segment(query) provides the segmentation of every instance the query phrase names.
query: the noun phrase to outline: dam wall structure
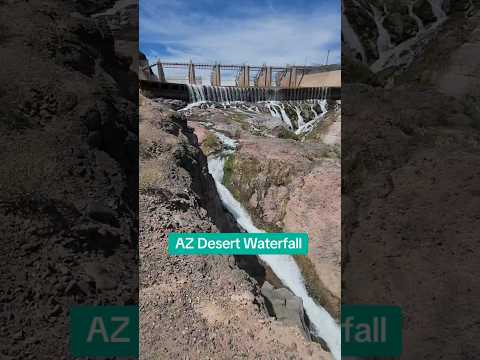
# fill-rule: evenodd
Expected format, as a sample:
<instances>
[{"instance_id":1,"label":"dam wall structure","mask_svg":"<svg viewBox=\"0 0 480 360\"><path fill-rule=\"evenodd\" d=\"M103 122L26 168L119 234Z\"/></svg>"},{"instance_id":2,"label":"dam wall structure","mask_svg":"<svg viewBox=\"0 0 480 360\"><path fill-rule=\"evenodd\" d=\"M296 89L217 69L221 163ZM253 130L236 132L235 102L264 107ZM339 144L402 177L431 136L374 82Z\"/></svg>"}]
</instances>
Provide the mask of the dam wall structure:
<instances>
[{"instance_id":1,"label":"dam wall structure","mask_svg":"<svg viewBox=\"0 0 480 360\"><path fill-rule=\"evenodd\" d=\"M160 82L152 80L139 80L142 93L146 96L152 98L162 98L182 100L189 103L193 103L202 101L225 102L232 102L239 101L248 102L271 101L292 101L315 100L341 100L341 87L311 87L289 88L267 88L249 87L245 88L239 87L225 86L196 85Z\"/></svg>"},{"instance_id":2,"label":"dam wall structure","mask_svg":"<svg viewBox=\"0 0 480 360\"><path fill-rule=\"evenodd\" d=\"M312 87L316 86L333 87L341 87L341 70L335 70L331 71L319 72L304 74L300 82L299 87Z\"/></svg>"}]
</instances>

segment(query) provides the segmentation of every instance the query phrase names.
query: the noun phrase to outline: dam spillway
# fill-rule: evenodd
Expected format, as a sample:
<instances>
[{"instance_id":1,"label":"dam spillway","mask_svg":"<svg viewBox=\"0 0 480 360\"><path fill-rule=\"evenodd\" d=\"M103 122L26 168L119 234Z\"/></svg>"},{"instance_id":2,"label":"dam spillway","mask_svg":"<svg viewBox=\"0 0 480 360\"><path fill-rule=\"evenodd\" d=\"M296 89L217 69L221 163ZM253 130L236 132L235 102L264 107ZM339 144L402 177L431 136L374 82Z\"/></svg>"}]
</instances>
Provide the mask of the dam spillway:
<instances>
[{"instance_id":1,"label":"dam spillway","mask_svg":"<svg viewBox=\"0 0 480 360\"><path fill-rule=\"evenodd\" d=\"M238 101L247 102L272 101L291 101L314 100L340 100L341 96L341 89L338 87L313 87L291 88L267 88L249 87L245 88L232 86L219 86L182 84L162 82L151 80L140 80L140 88L146 97L157 98L177 99L190 103L204 101L225 102L225 103Z\"/></svg>"}]
</instances>

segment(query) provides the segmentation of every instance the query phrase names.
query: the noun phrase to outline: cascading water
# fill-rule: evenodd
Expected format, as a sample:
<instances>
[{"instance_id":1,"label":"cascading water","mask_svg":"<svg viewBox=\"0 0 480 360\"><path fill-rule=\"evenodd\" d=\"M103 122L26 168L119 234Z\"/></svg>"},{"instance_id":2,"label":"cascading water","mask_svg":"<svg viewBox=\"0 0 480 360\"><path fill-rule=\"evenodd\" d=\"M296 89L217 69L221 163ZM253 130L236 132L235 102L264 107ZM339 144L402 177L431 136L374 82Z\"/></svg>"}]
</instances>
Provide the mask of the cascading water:
<instances>
[{"instance_id":1,"label":"cascading water","mask_svg":"<svg viewBox=\"0 0 480 360\"><path fill-rule=\"evenodd\" d=\"M299 128L294 132L298 135L307 133L311 131L317 123L319 123L327 112L327 102L326 100L317 101L322 113L318 114L313 110L313 106L312 105L312 110L315 114L315 118L309 122L305 123L304 124L303 126L299 126Z\"/></svg>"},{"instance_id":2,"label":"cascading water","mask_svg":"<svg viewBox=\"0 0 480 360\"><path fill-rule=\"evenodd\" d=\"M383 23L385 16L381 14L381 13L376 7L372 5L371 7L374 15L374 20L376 24L378 33L377 44L378 52L382 53L386 51L392 47L390 36L388 32L384 27Z\"/></svg>"},{"instance_id":3,"label":"cascading water","mask_svg":"<svg viewBox=\"0 0 480 360\"><path fill-rule=\"evenodd\" d=\"M208 101L221 103L225 105L241 101L246 102L252 102L271 101L275 102L282 101L298 101L312 99L322 100L327 98L330 89L325 87L288 89L274 88L267 89L251 87L249 88L242 88L227 86L193 85L188 83L187 86L190 103L195 103Z\"/></svg>"},{"instance_id":4,"label":"cascading water","mask_svg":"<svg viewBox=\"0 0 480 360\"><path fill-rule=\"evenodd\" d=\"M269 103L267 102L266 106L270 112L271 116L275 118L278 118L279 117L277 112L273 106Z\"/></svg>"},{"instance_id":5,"label":"cascading water","mask_svg":"<svg viewBox=\"0 0 480 360\"><path fill-rule=\"evenodd\" d=\"M445 12L442 7L444 0L428 0L428 1L430 4L434 15L437 19L437 21L440 21L446 18L447 16Z\"/></svg>"},{"instance_id":6,"label":"cascading water","mask_svg":"<svg viewBox=\"0 0 480 360\"><path fill-rule=\"evenodd\" d=\"M360 60L365 63L367 60L364 47L359 38L353 29L347 17L342 12L342 34L345 41L350 47L353 50L357 52L361 58Z\"/></svg>"},{"instance_id":7,"label":"cascading water","mask_svg":"<svg viewBox=\"0 0 480 360\"><path fill-rule=\"evenodd\" d=\"M298 128L300 128L305 125L304 119L303 118L301 114L301 109L298 107L296 106L294 107L297 114L297 120Z\"/></svg>"},{"instance_id":8,"label":"cascading water","mask_svg":"<svg viewBox=\"0 0 480 360\"><path fill-rule=\"evenodd\" d=\"M286 123L290 130L292 130L294 129L291 121L287 114L286 114L284 106L281 102L279 106L281 115L283 121Z\"/></svg>"},{"instance_id":9,"label":"cascading water","mask_svg":"<svg viewBox=\"0 0 480 360\"><path fill-rule=\"evenodd\" d=\"M370 65L370 69L376 73L381 71L386 68L391 67L407 66L417 57L438 27L447 19L447 15L443 8L443 6L446 0L427 0L432 12L436 18L436 21L427 25L423 24L422 20L415 14L413 7L416 2L412 0L408 3L408 16L414 20L418 26L418 30L414 36L407 39L401 43L394 46L391 41L391 36L383 24L384 18L393 12L388 13L388 9L385 5L383 11L372 5L369 6L371 15L376 25L378 34L377 42L378 58ZM358 37L353 29L346 29L344 36L348 35L349 44L360 53L362 44L354 43ZM364 6L357 1L353 0L356 6L360 7Z\"/></svg>"},{"instance_id":10,"label":"cascading water","mask_svg":"<svg viewBox=\"0 0 480 360\"><path fill-rule=\"evenodd\" d=\"M300 270L294 259L288 255L260 255L261 260L265 262L282 282L286 286L297 296L302 299L305 311L313 327L315 334L324 340L327 344L335 360L341 360L341 335L339 326L326 310L315 302L308 293ZM248 232L253 233L265 232L255 227L249 214L222 183L224 174L224 170L225 155L234 153L235 141L223 135L220 140L226 144L228 148L222 155L209 158L208 163L209 171L215 181L216 187L222 202L226 208L235 218L238 224ZM225 143L225 138L228 139Z\"/></svg>"},{"instance_id":11,"label":"cascading water","mask_svg":"<svg viewBox=\"0 0 480 360\"><path fill-rule=\"evenodd\" d=\"M424 31L424 25L421 19L417 16L413 10L413 8L414 2L412 2L408 4L409 16L413 18L416 21L418 28L419 31Z\"/></svg>"}]
</instances>

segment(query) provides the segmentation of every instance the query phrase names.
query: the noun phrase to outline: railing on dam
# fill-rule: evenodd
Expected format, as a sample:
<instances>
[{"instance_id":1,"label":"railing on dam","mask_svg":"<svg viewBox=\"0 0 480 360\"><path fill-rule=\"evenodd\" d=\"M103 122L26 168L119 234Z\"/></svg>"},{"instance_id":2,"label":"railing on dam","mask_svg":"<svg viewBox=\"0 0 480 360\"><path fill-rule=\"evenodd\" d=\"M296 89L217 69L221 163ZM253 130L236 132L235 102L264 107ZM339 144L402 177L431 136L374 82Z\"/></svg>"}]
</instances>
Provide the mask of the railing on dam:
<instances>
[{"instance_id":1,"label":"railing on dam","mask_svg":"<svg viewBox=\"0 0 480 360\"><path fill-rule=\"evenodd\" d=\"M163 83L167 82L165 77L164 68L184 68L188 75L188 83L192 85L197 85L196 69L207 69L211 70L211 86L222 86L222 70L236 71L235 82L237 87L242 88L256 87L261 88L301 88L304 76L314 73L340 72L341 66L337 64L313 66L298 65L288 66L272 66L262 65L262 66L222 64L198 64L182 62L167 62L163 63L159 60L154 64L148 64L147 62L140 64L139 75L142 80L156 80ZM157 73L155 75L151 69L156 67ZM319 88L323 84L318 84Z\"/></svg>"}]
</instances>

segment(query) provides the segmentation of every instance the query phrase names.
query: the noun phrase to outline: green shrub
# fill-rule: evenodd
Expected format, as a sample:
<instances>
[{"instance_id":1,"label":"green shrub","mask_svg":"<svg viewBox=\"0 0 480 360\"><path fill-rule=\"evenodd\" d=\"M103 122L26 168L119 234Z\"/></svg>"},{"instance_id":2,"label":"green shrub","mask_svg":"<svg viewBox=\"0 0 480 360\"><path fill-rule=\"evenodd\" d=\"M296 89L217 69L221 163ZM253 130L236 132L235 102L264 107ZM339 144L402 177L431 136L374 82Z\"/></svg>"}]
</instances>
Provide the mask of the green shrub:
<instances>
[{"instance_id":1,"label":"green shrub","mask_svg":"<svg viewBox=\"0 0 480 360\"><path fill-rule=\"evenodd\" d=\"M204 140L201 145L201 148L204 154L207 156L211 154L222 150L223 149L223 145L221 141L217 138L217 136L212 133L208 133L208 134Z\"/></svg>"},{"instance_id":2,"label":"green shrub","mask_svg":"<svg viewBox=\"0 0 480 360\"><path fill-rule=\"evenodd\" d=\"M313 297L315 301L323 307L332 315L336 318L338 318L339 310L333 306L331 301L333 296L325 286L322 281L319 277L311 260L307 256L293 255L294 259L299 267L303 275L305 281L305 285L309 294Z\"/></svg>"},{"instance_id":3,"label":"green shrub","mask_svg":"<svg viewBox=\"0 0 480 360\"><path fill-rule=\"evenodd\" d=\"M299 136L298 136L293 132L285 128L281 128L278 134L278 138L287 139L292 139L298 141L300 140Z\"/></svg>"},{"instance_id":4,"label":"green shrub","mask_svg":"<svg viewBox=\"0 0 480 360\"><path fill-rule=\"evenodd\" d=\"M234 169L234 154L230 154L225 160L224 167L224 171L223 184L228 187L231 183Z\"/></svg>"}]
</instances>

